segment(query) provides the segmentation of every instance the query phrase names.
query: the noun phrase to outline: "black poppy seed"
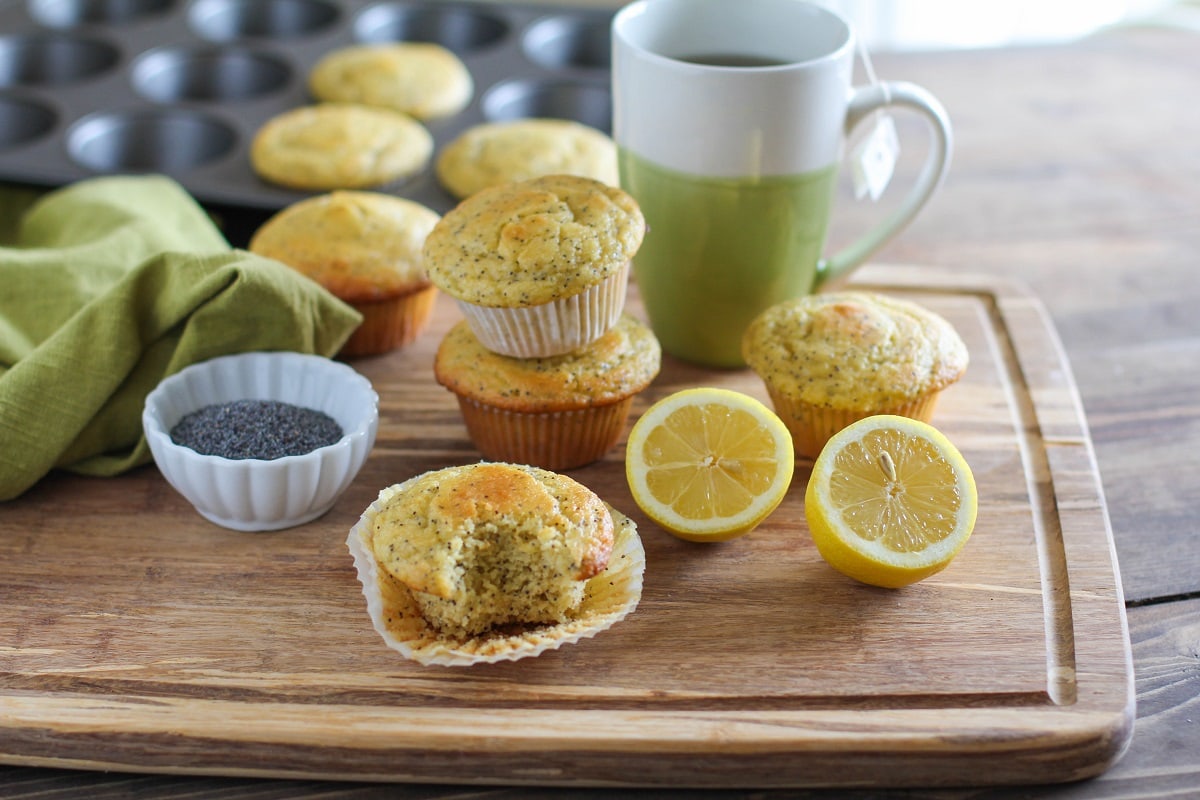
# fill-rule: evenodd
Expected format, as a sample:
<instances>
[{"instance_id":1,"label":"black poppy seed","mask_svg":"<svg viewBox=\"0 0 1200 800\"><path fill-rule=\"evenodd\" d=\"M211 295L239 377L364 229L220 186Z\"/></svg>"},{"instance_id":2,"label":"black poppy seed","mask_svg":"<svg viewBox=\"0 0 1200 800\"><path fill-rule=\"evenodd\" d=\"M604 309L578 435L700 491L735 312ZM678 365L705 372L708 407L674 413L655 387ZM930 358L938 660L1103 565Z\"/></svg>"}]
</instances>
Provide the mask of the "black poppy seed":
<instances>
[{"instance_id":1,"label":"black poppy seed","mask_svg":"<svg viewBox=\"0 0 1200 800\"><path fill-rule=\"evenodd\" d=\"M261 400L241 400L205 406L183 417L170 431L171 441L203 455L213 455L231 459L248 459L271 460L287 456L304 454L339 441L343 435L342 429L335 420L322 412L284 402Z\"/></svg>"}]
</instances>

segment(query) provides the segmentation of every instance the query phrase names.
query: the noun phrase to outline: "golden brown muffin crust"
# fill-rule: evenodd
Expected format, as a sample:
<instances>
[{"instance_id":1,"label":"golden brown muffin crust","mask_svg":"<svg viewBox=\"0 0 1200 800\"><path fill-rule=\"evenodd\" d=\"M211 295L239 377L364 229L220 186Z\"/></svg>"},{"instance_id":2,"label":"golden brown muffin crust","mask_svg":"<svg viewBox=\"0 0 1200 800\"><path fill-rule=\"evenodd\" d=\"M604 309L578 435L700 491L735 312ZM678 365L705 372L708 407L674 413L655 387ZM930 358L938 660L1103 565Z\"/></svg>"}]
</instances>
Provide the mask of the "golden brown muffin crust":
<instances>
[{"instance_id":1,"label":"golden brown muffin crust","mask_svg":"<svg viewBox=\"0 0 1200 800\"><path fill-rule=\"evenodd\" d=\"M939 390L962 377L969 361L965 343L946 319L912 302L871 292L849 291L814 295L780 303L758 315L743 337L743 354L748 364L770 387L791 400L831 408L889 408Z\"/></svg>"},{"instance_id":2,"label":"golden brown muffin crust","mask_svg":"<svg viewBox=\"0 0 1200 800\"><path fill-rule=\"evenodd\" d=\"M467 106L473 93L473 80L467 67L453 52L438 44L421 42L391 42L387 43L352 45L331 51L316 62L309 74L309 90L320 101L355 103L394 109L422 120L437 118L457 113Z\"/></svg>"},{"instance_id":3,"label":"golden brown muffin crust","mask_svg":"<svg viewBox=\"0 0 1200 800\"><path fill-rule=\"evenodd\" d=\"M465 321L455 324L440 344L435 361L435 376L439 383L454 392L490 406L526 413L571 410L614 403L645 389L659 372L661 361L661 347L649 328L631 316L623 315L616 325L597 340L579 351L552 357L521 359L496 354L481 344Z\"/></svg>"},{"instance_id":4,"label":"golden brown muffin crust","mask_svg":"<svg viewBox=\"0 0 1200 800\"><path fill-rule=\"evenodd\" d=\"M259 176L273 183L292 188L317 191L373 187L416 173L430 161L433 150L433 136L415 119L394 110L341 103L324 103L285 111L267 121L257 132L251 144L250 157L252 167Z\"/></svg>"},{"instance_id":5,"label":"golden brown muffin crust","mask_svg":"<svg viewBox=\"0 0 1200 800\"><path fill-rule=\"evenodd\" d=\"M431 286L423 268L422 251L424 239L440 217L436 212L416 202L380 193L357 191L337 191L293 203L271 217L255 233L248 246L252 252L280 261L313 279L339 298L352 303L366 303L409 294Z\"/></svg>"},{"instance_id":6,"label":"golden brown muffin crust","mask_svg":"<svg viewBox=\"0 0 1200 800\"><path fill-rule=\"evenodd\" d=\"M563 570L556 577L584 581L604 570L613 543L614 525L608 509L593 492L571 478L530 466L492 463L480 463L428 472L403 485L376 517L373 524L372 548L382 567L412 590L444 598L452 596L459 555L477 533L491 527L504 534L501 546L539 550L539 556Z\"/></svg>"},{"instance_id":7,"label":"golden brown muffin crust","mask_svg":"<svg viewBox=\"0 0 1200 800\"><path fill-rule=\"evenodd\" d=\"M436 160L435 169L440 183L454 196L461 199L489 187L551 174L568 174L589 177L614 186L618 181L616 145L610 137L598 130L574 121L555 119L520 119L483 123L470 127L443 147Z\"/></svg>"},{"instance_id":8,"label":"golden brown muffin crust","mask_svg":"<svg viewBox=\"0 0 1200 800\"><path fill-rule=\"evenodd\" d=\"M608 507L614 526L613 545L605 571L582 583L581 600L561 621L545 624L500 625L488 627L478 634L464 634L432 625L426 613L431 596L414 593L381 568L371 546L373 523L378 510L388 503L400 486L384 488L377 500L361 515L346 540L362 588L370 621L388 647L419 663L458 666L514 660L534 656L600 633L635 611L642 594L646 555L634 522L614 508Z\"/></svg>"},{"instance_id":9,"label":"golden brown muffin crust","mask_svg":"<svg viewBox=\"0 0 1200 800\"><path fill-rule=\"evenodd\" d=\"M618 188L580 176L554 175L485 189L466 199L442 218L425 242L425 264L433 283L457 299L485 307L522 307L538 305L579 293L624 269L641 244L646 223L634 199Z\"/></svg>"}]
</instances>

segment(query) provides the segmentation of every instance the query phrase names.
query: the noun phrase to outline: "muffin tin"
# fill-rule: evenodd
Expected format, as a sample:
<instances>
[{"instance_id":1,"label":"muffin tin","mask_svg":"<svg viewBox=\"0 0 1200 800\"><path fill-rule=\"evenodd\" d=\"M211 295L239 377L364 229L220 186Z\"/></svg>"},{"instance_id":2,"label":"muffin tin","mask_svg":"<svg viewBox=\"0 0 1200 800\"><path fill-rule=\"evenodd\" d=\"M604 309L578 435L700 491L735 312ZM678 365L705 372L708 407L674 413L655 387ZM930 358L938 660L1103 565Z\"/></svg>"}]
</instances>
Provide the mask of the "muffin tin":
<instances>
[{"instance_id":1,"label":"muffin tin","mask_svg":"<svg viewBox=\"0 0 1200 800\"><path fill-rule=\"evenodd\" d=\"M279 112L314 102L305 88L309 69L323 55L346 44L431 40L458 53L475 77L473 102L459 115L426 123L439 148L468 127L481 122L530 117L556 117L576 120L608 132L611 122L609 26L612 10L458 2L309 0L0 0L0 180L51 187L102 174L167 173L201 202L227 207L273 211L311 194L271 185L253 174L247 148L260 125ZM437 183L431 167L412 178L375 188L421 202L442 213L455 202Z\"/></svg>"}]
</instances>

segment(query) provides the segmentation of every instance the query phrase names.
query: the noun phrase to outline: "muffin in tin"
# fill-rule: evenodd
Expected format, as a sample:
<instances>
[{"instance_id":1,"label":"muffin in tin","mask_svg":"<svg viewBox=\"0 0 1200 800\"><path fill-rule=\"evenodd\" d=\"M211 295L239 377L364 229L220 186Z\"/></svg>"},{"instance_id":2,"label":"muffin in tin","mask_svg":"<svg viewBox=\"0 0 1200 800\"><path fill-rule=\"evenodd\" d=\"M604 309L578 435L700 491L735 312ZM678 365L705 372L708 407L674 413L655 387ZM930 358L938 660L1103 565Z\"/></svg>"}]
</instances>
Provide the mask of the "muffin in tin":
<instances>
[{"instance_id":1,"label":"muffin in tin","mask_svg":"<svg viewBox=\"0 0 1200 800\"><path fill-rule=\"evenodd\" d=\"M459 113L470 103L474 88L472 76L463 61L449 49L433 42L389 42L351 45L336 49L322 56L309 71L308 86L313 96L323 102L353 103L390 109L408 114L419 120L431 120Z\"/></svg>"},{"instance_id":2,"label":"muffin in tin","mask_svg":"<svg viewBox=\"0 0 1200 800\"><path fill-rule=\"evenodd\" d=\"M410 343L428 327L438 292L424 272L422 257L423 242L441 216L417 202L377 192L359 191L337 191L296 202L275 214L256 231L248 245L250 251L280 261L312 279L362 314L363 321L340 350L341 357L352 357L381 354Z\"/></svg>"},{"instance_id":3,"label":"muffin in tin","mask_svg":"<svg viewBox=\"0 0 1200 800\"><path fill-rule=\"evenodd\" d=\"M611 185L618 185L617 148L610 137L598 130L574 121L559 119L531 118L480 123L465 130L442 148L435 161L435 170L439 183L457 198L462 199L488 187L553 174L569 174L592 178Z\"/></svg>"},{"instance_id":4,"label":"muffin in tin","mask_svg":"<svg viewBox=\"0 0 1200 800\"><path fill-rule=\"evenodd\" d=\"M258 129L251 143L249 156L254 173L268 182L293 189L313 191L373 188L414 175L424 169L432 158L434 143L431 133L413 117L394 110L348 103L322 103L290 109L271 118Z\"/></svg>"},{"instance_id":5,"label":"muffin in tin","mask_svg":"<svg viewBox=\"0 0 1200 800\"><path fill-rule=\"evenodd\" d=\"M590 178L568 175L552 175L483 189L464 200L442 218L427 238L424 250L425 266L433 283L455 299L481 343L493 352L516 357L543 357L573 352L598 338L616 323L624 308L630 264L645 235L645 220L635 200L621 189Z\"/></svg>"},{"instance_id":6,"label":"muffin in tin","mask_svg":"<svg viewBox=\"0 0 1200 800\"><path fill-rule=\"evenodd\" d=\"M831 436L854 421L875 414L895 414L930 422L940 393L963 376L970 360L966 344L947 319L913 302L868 291L843 291L807 296L777 304L763 311L746 330L742 343L743 357L764 382L776 411L792 433L797 453L815 458Z\"/></svg>"},{"instance_id":7,"label":"muffin in tin","mask_svg":"<svg viewBox=\"0 0 1200 800\"><path fill-rule=\"evenodd\" d=\"M525 463L551 469L571 469L599 460L614 446L623 432L635 397L649 386L661 368L661 348L651 330L631 315L623 315L617 324L593 343L564 355L525 359L499 355L484 347L464 320L447 332L438 349L434 367L436 380L456 395L469 435L482 454L489 459Z\"/></svg>"}]
</instances>

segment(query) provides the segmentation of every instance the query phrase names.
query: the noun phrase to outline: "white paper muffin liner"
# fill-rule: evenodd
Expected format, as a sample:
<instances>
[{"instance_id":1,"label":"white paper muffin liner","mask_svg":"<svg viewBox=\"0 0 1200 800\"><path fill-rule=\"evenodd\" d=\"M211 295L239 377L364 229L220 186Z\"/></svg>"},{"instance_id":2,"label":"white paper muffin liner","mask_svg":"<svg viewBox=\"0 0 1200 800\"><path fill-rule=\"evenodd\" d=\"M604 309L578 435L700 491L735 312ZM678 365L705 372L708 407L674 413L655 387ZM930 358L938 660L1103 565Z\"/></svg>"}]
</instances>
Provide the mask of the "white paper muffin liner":
<instances>
[{"instance_id":1,"label":"white paper muffin liner","mask_svg":"<svg viewBox=\"0 0 1200 800\"><path fill-rule=\"evenodd\" d=\"M564 354L578 350L596 340L617 323L625 305L630 266L627 262L622 268L609 277L578 294L535 306L509 308L481 306L458 300L458 305L475 335L484 347L499 354L520 358L544 357Z\"/></svg>"},{"instance_id":2,"label":"white paper muffin liner","mask_svg":"<svg viewBox=\"0 0 1200 800\"><path fill-rule=\"evenodd\" d=\"M607 569L587 582L584 599L574 619L562 623L526 629L518 633L487 633L465 639L443 635L426 622L409 590L380 567L371 549L371 525L374 517L397 488L386 490L363 514L348 535L347 546L353 558L372 624L387 646L409 659L425 665L459 666L517 660L533 656L595 635L623 619L636 608L641 596L645 566L645 552L634 522L609 506L615 527L614 542Z\"/></svg>"}]
</instances>

